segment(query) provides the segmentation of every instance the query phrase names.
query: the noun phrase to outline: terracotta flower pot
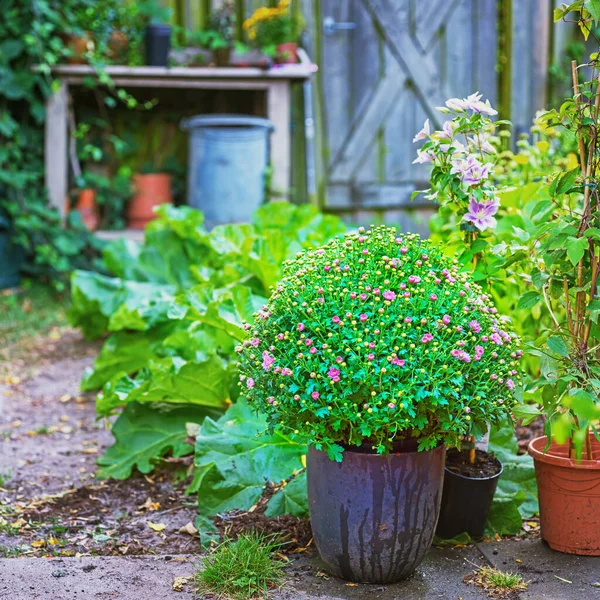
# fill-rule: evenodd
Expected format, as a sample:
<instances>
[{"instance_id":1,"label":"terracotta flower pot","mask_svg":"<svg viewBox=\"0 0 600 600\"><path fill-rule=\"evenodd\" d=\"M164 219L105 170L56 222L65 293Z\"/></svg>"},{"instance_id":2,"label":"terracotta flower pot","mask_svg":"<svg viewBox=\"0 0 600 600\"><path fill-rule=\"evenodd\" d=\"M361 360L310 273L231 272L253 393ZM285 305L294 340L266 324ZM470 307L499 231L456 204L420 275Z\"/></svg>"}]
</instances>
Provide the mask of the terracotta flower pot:
<instances>
[{"instance_id":1,"label":"terracotta flower pot","mask_svg":"<svg viewBox=\"0 0 600 600\"><path fill-rule=\"evenodd\" d=\"M80 191L77 197L75 208L80 214L83 222L89 231L93 231L98 227L99 221L96 199L96 190L91 188L87 188Z\"/></svg>"},{"instance_id":2,"label":"terracotta flower pot","mask_svg":"<svg viewBox=\"0 0 600 600\"><path fill-rule=\"evenodd\" d=\"M277 45L276 53L276 62L279 64L294 64L298 62L298 46L296 42L288 42Z\"/></svg>"},{"instance_id":3,"label":"terracotta flower pot","mask_svg":"<svg viewBox=\"0 0 600 600\"><path fill-rule=\"evenodd\" d=\"M307 458L308 501L314 540L321 557L331 573L346 580L373 583L391 583L406 578L419 565L432 542L439 513L444 472L445 450L443 444L431 451L417 452L417 441L408 440L389 455L374 454L369 445L344 451L342 462L332 462L325 453L310 446Z\"/></svg>"},{"instance_id":4,"label":"terracotta flower pot","mask_svg":"<svg viewBox=\"0 0 600 600\"><path fill-rule=\"evenodd\" d=\"M540 437L531 441L528 451L534 460L539 496L541 531L542 538L555 550L572 554L600 556L600 443L590 434L593 460L584 460L578 461L570 459L568 445L552 444L547 453L543 452L547 442L547 436Z\"/></svg>"},{"instance_id":5,"label":"terracotta flower pot","mask_svg":"<svg viewBox=\"0 0 600 600\"><path fill-rule=\"evenodd\" d=\"M170 175L163 173L152 173L150 174L136 174L133 179L135 193L130 202L127 215L129 227L135 229L142 229L152 220L157 217L154 211L154 207L167 203L173 203L171 183L172 179Z\"/></svg>"},{"instance_id":6,"label":"terracotta flower pot","mask_svg":"<svg viewBox=\"0 0 600 600\"><path fill-rule=\"evenodd\" d=\"M77 35L70 35L68 34L63 36L63 41L66 47L71 51L70 56L66 57L69 64L86 64L86 59L85 54L88 50L92 50L94 46L92 39L92 34L89 32L85 32L85 34L81 36Z\"/></svg>"},{"instance_id":7,"label":"terracotta flower pot","mask_svg":"<svg viewBox=\"0 0 600 600\"><path fill-rule=\"evenodd\" d=\"M113 30L107 44L109 52L109 57L114 61L125 60L129 42L126 34L119 30Z\"/></svg>"}]
</instances>

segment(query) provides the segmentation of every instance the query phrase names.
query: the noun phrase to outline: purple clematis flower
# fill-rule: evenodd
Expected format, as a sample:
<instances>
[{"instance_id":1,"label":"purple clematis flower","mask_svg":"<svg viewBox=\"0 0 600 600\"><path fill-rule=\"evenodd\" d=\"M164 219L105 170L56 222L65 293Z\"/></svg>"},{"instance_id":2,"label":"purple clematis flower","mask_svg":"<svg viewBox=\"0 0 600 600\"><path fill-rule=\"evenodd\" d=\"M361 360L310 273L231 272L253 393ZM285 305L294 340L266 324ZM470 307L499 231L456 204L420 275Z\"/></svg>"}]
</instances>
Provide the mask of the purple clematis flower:
<instances>
[{"instance_id":1,"label":"purple clematis flower","mask_svg":"<svg viewBox=\"0 0 600 600\"><path fill-rule=\"evenodd\" d=\"M496 226L497 222L493 215L495 215L498 209L497 204L482 204L473 199L472 199L469 204L467 213L463 216L463 220L472 223L475 227L481 231L485 231L488 228L493 228Z\"/></svg>"},{"instance_id":2,"label":"purple clematis flower","mask_svg":"<svg viewBox=\"0 0 600 600\"><path fill-rule=\"evenodd\" d=\"M413 139L413 143L417 142L417 141L425 139L430 136L430 132L431 134L429 119L426 119L423 126L422 130L417 133Z\"/></svg>"},{"instance_id":3,"label":"purple clematis flower","mask_svg":"<svg viewBox=\"0 0 600 600\"><path fill-rule=\"evenodd\" d=\"M479 184L490 175L490 170L492 166L490 163L482 164L479 161L475 156L471 154L465 159L457 159L453 160L453 165L451 172L459 175L461 182L469 186L473 186Z\"/></svg>"}]
</instances>

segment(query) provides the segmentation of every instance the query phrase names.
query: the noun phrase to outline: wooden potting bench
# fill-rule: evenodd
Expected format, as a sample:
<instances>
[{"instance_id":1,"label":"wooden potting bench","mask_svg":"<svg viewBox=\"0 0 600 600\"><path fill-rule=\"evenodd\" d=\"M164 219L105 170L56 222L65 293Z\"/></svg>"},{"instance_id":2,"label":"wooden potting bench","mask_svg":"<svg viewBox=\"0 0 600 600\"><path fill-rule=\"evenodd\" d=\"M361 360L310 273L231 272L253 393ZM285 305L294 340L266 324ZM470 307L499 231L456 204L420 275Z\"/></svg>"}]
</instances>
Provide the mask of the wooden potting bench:
<instances>
[{"instance_id":1,"label":"wooden potting bench","mask_svg":"<svg viewBox=\"0 0 600 600\"><path fill-rule=\"evenodd\" d=\"M272 121L274 129L271 139L271 160L273 167L273 189L287 191L290 186L291 164L291 84L306 81L317 69L310 61L305 53L301 53L301 62L293 65L278 65L269 69L233 67L220 68L214 67L148 67L109 66L104 69L117 86L124 88L176 88L218 90L260 90L266 94L266 117ZM90 65L58 65L52 69L52 76L60 81L60 85L55 93L48 98L45 131L45 174L50 203L58 209L61 215L65 214L68 189L69 113L69 87L81 85L85 79L96 76L96 70Z\"/></svg>"}]
</instances>

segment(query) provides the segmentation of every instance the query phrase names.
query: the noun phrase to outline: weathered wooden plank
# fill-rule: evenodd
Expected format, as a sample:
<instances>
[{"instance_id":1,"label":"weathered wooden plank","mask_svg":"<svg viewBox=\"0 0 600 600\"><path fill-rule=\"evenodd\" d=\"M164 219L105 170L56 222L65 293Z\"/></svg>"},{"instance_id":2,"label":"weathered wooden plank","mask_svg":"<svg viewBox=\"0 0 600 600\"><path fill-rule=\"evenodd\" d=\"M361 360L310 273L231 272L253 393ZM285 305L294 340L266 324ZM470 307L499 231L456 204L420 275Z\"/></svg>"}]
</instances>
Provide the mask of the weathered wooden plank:
<instances>
[{"instance_id":1,"label":"weathered wooden plank","mask_svg":"<svg viewBox=\"0 0 600 600\"><path fill-rule=\"evenodd\" d=\"M272 186L276 195L286 197L290 191L291 118L290 108L291 100L290 86L284 82L271 82L267 94L267 116L271 121L275 128L271 136L271 161L273 169Z\"/></svg>"},{"instance_id":2,"label":"weathered wooden plank","mask_svg":"<svg viewBox=\"0 0 600 600\"><path fill-rule=\"evenodd\" d=\"M46 103L45 138L45 184L48 191L49 203L58 210L63 219L66 214L66 202L68 183L68 166L67 155L68 133L68 85L63 81L57 91L49 97Z\"/></svg>"},{"instance_id":3,"label":"weathered wooden plank","mask_svg":"<svg viewBox=\"0 0 600 600\"><path fill-rule=\"evenodd\" d=\"M399 13L404 7L404 2L397 3L392 0L362 0L374 19L378 22L395 57L408 77L414 82L421 100L427 108L432 118L437 118L435 107L440 105L444 99L440 89L439 69L429 54L420 52L418 46L408 30L408 19L399 17Z\"/></svg>"},{"instance_id":4,"label":"weathered wooden plank","mask_svg":"<svg viewBox=\"0 0 600 600\"><path fill-rule=\"evenodd\" d=\"M352 73L352 42L353 30L347 31L337 31L330 35L325 36L326 42L323 46L323 61L321 67L323 80L326 84L325 102L328 122L324 123L327 137L329 157L335 156L343 144L350 125L352 121L352 91L350 74ZM322 11L323 17L331 17L337 22L348 22L352 20L351 2L338 2L338 0L322 0Z\"/></svg>"},{"instance_id":5,"label":"weathered wooden plank","mask_svg":"<svg viewBox=\"0 0 600 600\"><path fill-rule=\"evenodd\" d=\"M417 233L426 238L430 234L428 225L429 219L435 212L433 209L414 209L408 210L404 208L393 208L365 209L355 206L350 206L341 211L333 208L330 212L337 214L346 222L352 226L376 224L381 224L383 223L396 226L399 231Z\"/></svg>"},{"instance_id":6,"label":"weathered wooden plank","mask_svg":"<svg viewBox=\"0 0 600 600\"><path fill-rule=\"evenodd\" d=\"M446 61L446 80L442 82L442 88L445 92L445 97L464 97L476 91L473 87L473 77L474 69L473 60L472 11L473 0L461 0L454 4L454 9L444 27L446 40L445 55L441 58Z\"/></svg>"},{"instance_id":7,"label":"weathered wooden plank","mask_svg":"<svg viewBox=\"0 0 600 600\"><path fill-rule=\"evenodd\" d=\"M354 7L353 20L356 26L353 37L353 64L352 83L353 105L353 121L358 120L365 110L365 104L372 95L378 83L385 74L384 42L379 33L371 16L361 2L355 2ZM382 163L383 157L383 147L381 143L382 126L375 133L375 138L371 148L365 155L362 164L355 174L357 180L372 181L379 177L383 178L384 167Z\"/></svg>"},{"instance_id":8,"label":"weathered wooden plank","mask_svg":"<svg viewBox=\"0 0 600 600\"><path fill-rule=\"evenodd\" d=\"M376 182L366 182L364 183L331 183L329 189L331 194L327 208L333 210L342 210L352 207L385 209L402 207L414 209L422 207L435 207L435 204L420 197L411 203L410 197L415 188L413 182L382 183ZM347 202L347 197L351 197L351 203Z\"/></svg>"},{"instance_id":9,"label":"weathered wooden plank","mask_svg":"<svg viewBox=\"0 0 600 600\"><path fill-rule=\"evenodd\" d=\"M532 96L531 75L533 68L533 55L531 49L531 38L533 9L532 2L522 3L512 2L512 33L511 64L511 90L510 117L513 127L513 133L516 139L521 133L528 133L532 112Z\"/></svg>"},{"instance_id":10,"label":"weathered wooden plank","mask_svg":"<svg viewBox=\"0 0 600 600\"><path fill-rule=\"evenodd\" d=\"M358 111L357 119L334 159L330 177L331 181L341 181L352 178L358 167L368 153L376 138L378 130L384 123L389 113L396 103L400 91L405 83L406 77L395 60L390 66L390 70L379 83L372 97L365 102L363 109Z\"/></svg>"},{"instance_id":11,"label":"weathered wooden plank","mask_svg":"<svg viewBox=\"0 0 600 600\"><path fill-rule=\"evenodd\" d=\"M474 88L482 93L485 98L489 99L493 106L497 104L497 85L498 77L496 69L498 36L498 13L495 0L477 0L472 3L474 12L472 21L474 26L473 49L472 53L474 64Z\"/></svg>"},{"instance_id":12,"label":"weathered wooden plank","mask_svg":"<svg viewBox=\"0 0 600 600\"><path fill-rule=\"evenodd\" d=\"M425 52L428 48L432 39L437 33L441 27L448 23L457 6L462 0L440 0L437 4L432 0L429 3L429 14L425 17L419 13L426 6L421 2L416 10L415 19L416 38ZM478 0L468 0L471 10ZM468 26L468 22L463 25Z\"/></svg>"},{"instance_id":13,"label":"weathered wooden plank","mask_svg":"<svg viewBox=\"0 0 600 600\"><path fill-rule=\"evenodd\" d=\"M528 115L530 123L536 111L546 107L547 97L547 84L550 50L550 17L552 10L551 0L533 0L531 40L535 41L532 45L531 100L531 107L530 109L533 114Z\"/></svg>"}]
</instances>

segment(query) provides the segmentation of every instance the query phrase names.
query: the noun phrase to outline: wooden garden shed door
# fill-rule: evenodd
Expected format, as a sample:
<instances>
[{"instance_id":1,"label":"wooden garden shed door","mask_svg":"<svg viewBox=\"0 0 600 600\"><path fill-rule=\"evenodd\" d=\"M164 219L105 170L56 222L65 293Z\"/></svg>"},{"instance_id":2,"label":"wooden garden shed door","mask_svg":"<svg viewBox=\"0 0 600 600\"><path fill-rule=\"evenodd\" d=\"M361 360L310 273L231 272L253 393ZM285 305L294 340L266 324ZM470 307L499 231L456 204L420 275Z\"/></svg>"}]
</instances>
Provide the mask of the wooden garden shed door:
<instances>
[{"instance_id":1,"label":"wooden garden shed door","mask_svg":"<svg viewBox=\"0 0 600 600\"><path fill-rule=\"evenodd\" d=\"M427 231L426 216L432 211L423 204L410 204L410 192L426 186L427 174L424 166L411 164L416 154L412 139L427 117L439 121L441 115L434 109L451 96L465 96L478 90L494 104L496 100L496 0L319 0L310 0L304 11L312 17L308 27L312 55L318 60L320 53L321 76L317 91L316 109L323 137L317 148L321 161L321 183L326 189L326 209L351 215L350 220L363 222L380 217L414 231Z\"/></svg>"}]
</instances>

